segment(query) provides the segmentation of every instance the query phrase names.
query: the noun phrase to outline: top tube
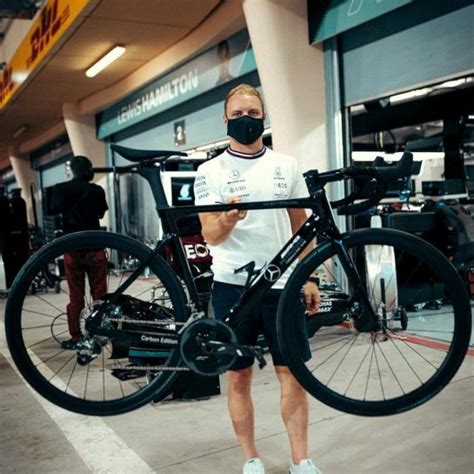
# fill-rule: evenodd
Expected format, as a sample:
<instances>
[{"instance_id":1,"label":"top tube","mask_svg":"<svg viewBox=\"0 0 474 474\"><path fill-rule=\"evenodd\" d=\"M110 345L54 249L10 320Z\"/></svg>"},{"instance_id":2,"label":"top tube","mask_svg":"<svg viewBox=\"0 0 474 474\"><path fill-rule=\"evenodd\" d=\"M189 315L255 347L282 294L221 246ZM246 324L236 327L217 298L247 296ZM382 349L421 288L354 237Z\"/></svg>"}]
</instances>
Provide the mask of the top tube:
<instances>
[{"instance_id":1,"label":"top tube","mask_svg":"<svg viewBox=\"0 0 474 474\"><path fill-rule=\"evenodd\" d=\"M173 207L169 206L157 207L157 211L167 210L173 213L186 215L191 213L220 212L224 212L235 209L242 210L260 210L267 209L290 208L300 208L311 209L315 207L315 199L311 198L301 198L297 199L264 201L259 201L232 203L226 204L220 203L205 205L199 205L179 206Z\"/></svg>"}]
</instances>

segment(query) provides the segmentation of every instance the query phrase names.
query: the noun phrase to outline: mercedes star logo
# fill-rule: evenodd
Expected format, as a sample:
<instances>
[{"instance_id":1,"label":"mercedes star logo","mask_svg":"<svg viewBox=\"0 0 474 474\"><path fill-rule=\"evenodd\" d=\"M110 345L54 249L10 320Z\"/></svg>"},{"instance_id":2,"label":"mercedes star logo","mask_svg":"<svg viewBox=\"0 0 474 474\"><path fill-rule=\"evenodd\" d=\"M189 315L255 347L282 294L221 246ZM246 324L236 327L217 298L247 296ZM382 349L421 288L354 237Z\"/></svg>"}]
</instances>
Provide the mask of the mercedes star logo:
<instances>
[{"instance_id":1,"label":"mercedes star logo","mask_svg":"<svg viewBox=\"0 0 474 474\"><path fill-rule=\"evenodd\" d=\"M279 267L273 264L269 264L265 270L264 274L264 278L268 281L272 282L277 281L281 274Z\"/></svg>"}]
</instances>

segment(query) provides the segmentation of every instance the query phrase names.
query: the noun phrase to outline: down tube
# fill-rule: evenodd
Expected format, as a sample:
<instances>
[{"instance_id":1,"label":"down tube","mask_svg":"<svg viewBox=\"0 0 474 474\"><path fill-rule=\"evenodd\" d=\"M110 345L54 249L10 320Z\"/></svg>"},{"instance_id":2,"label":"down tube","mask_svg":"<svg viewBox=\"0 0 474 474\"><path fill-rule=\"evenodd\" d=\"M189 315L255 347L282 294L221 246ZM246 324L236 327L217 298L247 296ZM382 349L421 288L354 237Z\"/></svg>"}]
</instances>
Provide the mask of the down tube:
<instances>
[{"instance_id":1,"label":"down tube","mask_svg":"<svg viewBox=\"0 0 474 474\"><path fill-rule=\"evenodd\" d=\"M267 290L271 288L278 279L290 266L311 241L316 237L318 224L320 217L313 213L286 244L283 248L260 272L253 282L251 286L244 291L236 303L227 314L224 319L224 322L233 328L237 327L246 316L259 302Z\"/></svg>"}]
</instances>

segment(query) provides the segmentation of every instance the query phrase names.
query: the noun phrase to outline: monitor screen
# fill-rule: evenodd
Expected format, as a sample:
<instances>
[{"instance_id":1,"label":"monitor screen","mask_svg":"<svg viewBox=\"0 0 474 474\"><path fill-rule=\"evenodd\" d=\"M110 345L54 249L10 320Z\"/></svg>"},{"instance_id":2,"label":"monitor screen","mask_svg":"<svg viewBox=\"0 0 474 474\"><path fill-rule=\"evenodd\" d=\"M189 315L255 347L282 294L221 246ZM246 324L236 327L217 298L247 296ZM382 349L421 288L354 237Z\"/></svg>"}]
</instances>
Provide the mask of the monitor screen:
<instances>
[{"instance_id":1,"label":"monitor screen","mask_svg":"<svg viewBox=\"0 0 474 474\"><path fill-rule=\"evenodd\" d=\"M186 177L171 177L171 184L172 206L180 206L193 205L194 201L194 192L193 187L195 178L191 176Z\"/></svg>"}]
</instances>

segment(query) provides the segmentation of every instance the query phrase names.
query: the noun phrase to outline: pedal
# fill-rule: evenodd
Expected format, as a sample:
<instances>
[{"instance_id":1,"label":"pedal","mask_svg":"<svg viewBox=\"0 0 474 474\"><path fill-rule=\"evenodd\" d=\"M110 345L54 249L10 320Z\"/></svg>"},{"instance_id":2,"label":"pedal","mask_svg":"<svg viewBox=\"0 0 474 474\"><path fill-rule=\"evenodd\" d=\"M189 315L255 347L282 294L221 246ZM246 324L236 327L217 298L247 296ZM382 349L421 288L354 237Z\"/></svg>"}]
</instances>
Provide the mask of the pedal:
<instances>
[{"instance_id":1,"label":"pedal","mask_svg":"<svg viewBox=\"0 0 474 474\"><path fill-rule=\"evenodd\" d=\"M125 381L132 380L139 378L143 378L146 374L145 370L141 370L129 369L125 368L116 368L111 370L112 375L121 381Z\"/></svg>"},{"instance_id":2,"label":"pedal","mask_svg":"<svg viewBox=\"0 0 474 474\"><path fill-rule=\"evenodd\" d=\"M259 347L254 349L255 356L257 360L259 365L259 369L263 369L267 364L265 359L263 355L263 351L262 348Z\"/></svg>"}]
</instances>

